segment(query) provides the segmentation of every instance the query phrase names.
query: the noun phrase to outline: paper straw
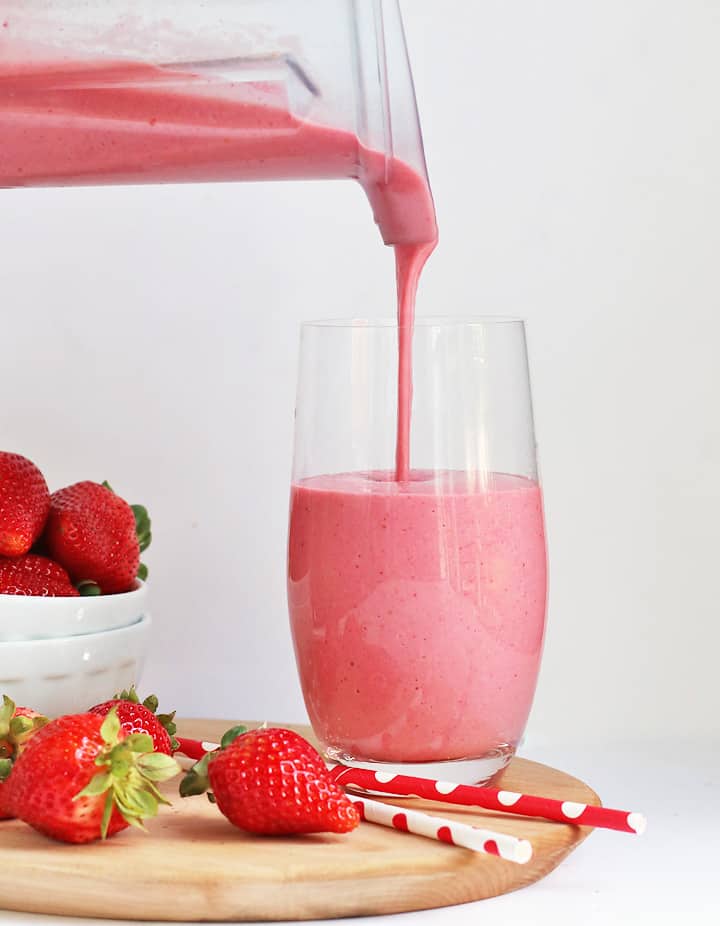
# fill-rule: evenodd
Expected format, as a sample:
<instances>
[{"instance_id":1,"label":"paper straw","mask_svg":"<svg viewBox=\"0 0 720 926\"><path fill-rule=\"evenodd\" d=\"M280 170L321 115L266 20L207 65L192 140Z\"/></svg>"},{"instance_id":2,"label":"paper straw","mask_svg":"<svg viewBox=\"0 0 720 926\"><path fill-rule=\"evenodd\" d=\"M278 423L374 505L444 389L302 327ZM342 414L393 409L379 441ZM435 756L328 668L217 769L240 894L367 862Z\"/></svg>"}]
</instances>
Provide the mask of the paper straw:
<instances>
[{"instance_id":1,"label":"paper straw","mask_svg":"<svg viewBox=\"0 0 720 926\"><path fill-rule=\"evenodd\" d=\"M642 835L646 827L646 819L641 813L618 810L580 803L530 795L499 789L466 785L411 776L397 775L337 765L330 769L331 777L346 788L386 793L390 795L414 797L466 806L473 806L511 814L538 817L560 822L591 826Z\"/></svg>"},{"instance_id":2,"label":"paper straw","mask_svg":"<svg viewBox=\"0 0 720 926\"><path fill-rule=\"evenodd\" d=\"M203 758L205 754L220 748L219 744L189 739L175 736L180 748L176 750L191 759L198 761Z\"/></svg>"},{"instance_id":3,"label":"paper straw","mask_svg":"<svg viewBox=\"0 0 720 926\"><path fill-rule=\"evenodd\" d=\"M646 818L642 813L625 811L492 788L467 785L412 776L380 772L339 765L329 766L331 777L346 788L385 793L400 797L417 797L423 799L492 810L510 814L542 818L558 822L589 826L640 835L646 830ZM181 751L191 758L200 759L208 751L218 748L217 744L181 739Z\"/></svg>"},{"instance_id":4,"label":"paper straw","mask_svg":"<svg viewBox=\"0 0 720 926\"><path fill-rule=\"evenodd\" d=\"M352 795L350 799L359 811L363 820L464 848L480 853L489 854L520 864L526 864L532 856L532 847L529 841L506 834L478 828L440 817Z\"/></svg>"}]
</instances>

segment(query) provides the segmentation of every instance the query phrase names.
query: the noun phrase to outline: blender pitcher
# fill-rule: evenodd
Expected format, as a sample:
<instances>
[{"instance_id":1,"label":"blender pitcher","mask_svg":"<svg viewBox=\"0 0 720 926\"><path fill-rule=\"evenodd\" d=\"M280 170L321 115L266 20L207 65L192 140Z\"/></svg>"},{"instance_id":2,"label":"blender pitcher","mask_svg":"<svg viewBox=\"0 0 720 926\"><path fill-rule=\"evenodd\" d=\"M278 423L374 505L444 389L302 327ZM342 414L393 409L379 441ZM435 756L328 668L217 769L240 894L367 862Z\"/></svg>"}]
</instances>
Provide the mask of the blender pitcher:
<instances>
[{"instance_id":1,"label":"blender pitcher","mask_svg":"<svg viewBox=\"0 0 720 926\"><path fill-rule=\"evenodd\" d=\"M435 240L435 220L398 0L206 0L0 0L0 187L48 186L254 180L355 178L364 186L386 243L396 245Z\"/></svg>"}]
</instances>

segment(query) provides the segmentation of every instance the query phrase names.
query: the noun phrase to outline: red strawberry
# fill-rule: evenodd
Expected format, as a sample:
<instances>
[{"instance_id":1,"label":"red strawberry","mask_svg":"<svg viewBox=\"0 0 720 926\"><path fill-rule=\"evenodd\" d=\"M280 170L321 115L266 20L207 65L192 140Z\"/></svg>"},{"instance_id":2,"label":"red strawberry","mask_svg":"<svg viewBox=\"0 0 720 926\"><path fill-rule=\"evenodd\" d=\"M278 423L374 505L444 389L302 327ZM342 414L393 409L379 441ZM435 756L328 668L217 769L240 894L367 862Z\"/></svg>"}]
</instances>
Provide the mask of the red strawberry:
<instances>
[{"instance_id":1,"label":"red strawberry","mask_svg":"<svg viewBox=\"0 0 720 926\"><path fill-rule=\"evenodd\" d=\"M16 707L14 703L7 695L3 695L2 703L0 707L0 820L11 819L12 815L6 805L5 796L6 781L12 769L13 763L31 737L43 726L48 723L48 719L33 710L22 707Z\"/></svg>"},{"instance_id":2,"label":"red strawberry","mask_svg":"<svg viewBox=\"0 0 720 926\"><path fill-rule=\"evenodd\" d=\"M245 733L240 726L225 733L220 749L209 754L193 767L181 783L180 792L183 797L201 793L211 786L214 800L223 814L236 826L252 833L274 835L326 832L345 833L357 827L360 821L359 813L340 787L331 780L321 756L308 742L295 732L284 729L260 729Z\"/></svg>"},{"instance_id":3,"label":"red strawberry","mask_svg":"<svg viewBox=\"0 0 720 926\"><path fill-rule=\"evenodd\" d=\"M140 553L151 541L150 522L145 509L140 506L131 506L112 491L108 485L85 481L60 490L51 496L50 511L44 536L50 555L66 569L82 593L111 594L129 591L134 587L140 565Z\"/></svg>"},{"instance_id":4,"label":"red strawberry","mask_svg":"<svg viewBox=\"0 0 720 926\"><path fill-rule=\"evenodd\" d=\"M47 485L41 472L31 461L17 454L0 451L0 556L19 556L28 552L42 531L49 511L50 497Z\"/></svg>"},{"instance_id":5,"label":"red strawberry","mask_svg":"<svg viewBox=\"0 0 720 926\"><path fill-rule=\"evenodd\" d=\"M68 575L63 568L47 558L32 553L15 559L0 557L0 594L13 595L54 597L67 597L78 596L78 592L71 583Z\"/></svg>"},{"instance_id":6,"label":"red strawberry","mask_svg":"<svg viewBox=\"0 0 720 926\"><path fill-rule=\"evenodd\" d=\"M171 755L180 747L174 736L177 728L174 721L175 713L167 714L157 714L158 700L156 696L150 695L141 704L134 686L128 691L124 691L113 699L90 708L90 712L104 717L115 707L123 730L126 734L145 733L152 738L154 752Z\"/></svg>"},{"instance_id":7,"label":"red strawberry","mask_svg":"<svg viewBox=\"0 0 720 926\"><path fill-rule=\"evenodd\" d=\"M167 803L153 783L172 778L180 769L172 757L153 753L151 739L143 734L126 736L115 713L111 711L104 719L94 714L67 715L50 722L34 736L17 759L6 783L6 802L11 813L45 835L67 843L85 843L111 836L131 825L143 828L143 820L156 814L160 803Z\"/></svg>"}]
</instances>

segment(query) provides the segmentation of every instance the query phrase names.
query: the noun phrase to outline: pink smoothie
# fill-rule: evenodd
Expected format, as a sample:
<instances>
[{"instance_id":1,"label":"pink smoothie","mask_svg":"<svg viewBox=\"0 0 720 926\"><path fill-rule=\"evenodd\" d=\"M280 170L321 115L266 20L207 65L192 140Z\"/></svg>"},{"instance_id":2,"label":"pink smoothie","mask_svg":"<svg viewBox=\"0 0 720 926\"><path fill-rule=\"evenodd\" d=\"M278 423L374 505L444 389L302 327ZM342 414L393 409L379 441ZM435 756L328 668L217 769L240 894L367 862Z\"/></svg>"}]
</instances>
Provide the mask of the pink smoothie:
<instances>
[{"instance_id":1,"label":"pink smoothie","mask_svg":"<svg viewBox=\"0 0 720 926\"><path fill-rule=\"evenodd\" d=\"M435 211L427 181L409 165L363 146L353 133L298 118L290 110L282 88L272 84L223 81L185 70L121 61L47 60L13 42L11 23L0 34L0 187L121 183L346 178L358 179L366 192L385 242L396 247L398 290L399 352L396 476L407 478L412 391L412 333L415 297L420 270L437 242Z\"/></svg>"},{"instance_id":2,"label":"pink smoothie","mask_svg":"<svg viewBox=\"0 0 720 926\"><path fill-rule=\"evenodd\" d=\"M483 756L497 748L516 745L526 723L536 683L544 634L546 601L546 555L541 491L537 483L517 476L493 473L483 485L460 472L430 473L412 472L410 482L397 483L390 473L328 475L310 478L293 485L289 548L289 600L294 641L306 705L314 728L325 744L346 755L382 761L419 762Z\"/></svg>"}]
</instances>

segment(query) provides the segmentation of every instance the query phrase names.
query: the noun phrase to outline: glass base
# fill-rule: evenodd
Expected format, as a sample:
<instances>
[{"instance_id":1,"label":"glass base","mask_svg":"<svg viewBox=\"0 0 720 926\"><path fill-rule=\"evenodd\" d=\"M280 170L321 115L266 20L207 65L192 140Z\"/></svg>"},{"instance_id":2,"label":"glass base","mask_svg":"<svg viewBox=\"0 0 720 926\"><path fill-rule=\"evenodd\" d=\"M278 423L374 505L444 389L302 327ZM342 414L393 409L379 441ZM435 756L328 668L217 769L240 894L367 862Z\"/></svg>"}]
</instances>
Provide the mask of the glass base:
<instances>
[{"instance_id":1,"label":"glass base","mask_svg":"<svg viewBox=\"0 0 720 926\"><path fill-rule=\"evenodd\" d=\"M457 784L483 785L487 783L507 766L515 753L515 748L507 744L503 744L482 756L442 761L411 763L387 763L376 761L360 760L335 747L326 747L325 754L329 761L374 772L386 782L394 775L404 775L436 780ZM388 792L370 792L383 793L388 797Z\"/></svg>"}]
</instances>

